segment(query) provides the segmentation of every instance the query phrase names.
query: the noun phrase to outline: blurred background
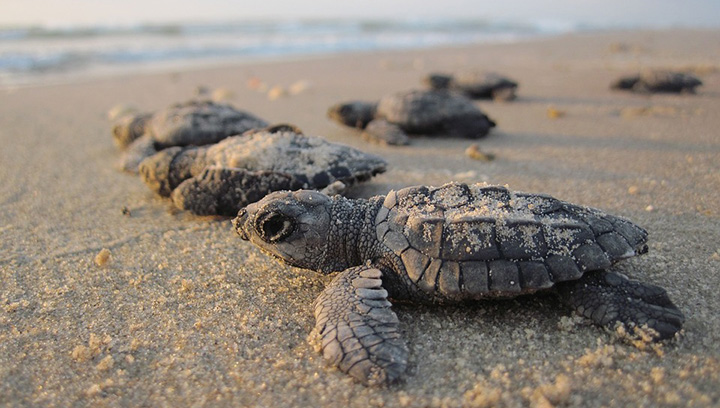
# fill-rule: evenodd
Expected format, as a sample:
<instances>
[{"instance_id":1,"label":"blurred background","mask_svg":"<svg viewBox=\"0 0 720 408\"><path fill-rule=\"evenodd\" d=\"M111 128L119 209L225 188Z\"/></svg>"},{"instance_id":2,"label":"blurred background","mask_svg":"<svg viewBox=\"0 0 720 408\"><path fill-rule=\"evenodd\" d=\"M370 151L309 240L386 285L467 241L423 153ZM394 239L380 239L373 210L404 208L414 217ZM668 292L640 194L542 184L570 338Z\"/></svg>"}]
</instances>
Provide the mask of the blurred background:
<instances>
[{"instance_id":1,"label":"blurred background","mask_svg":"<svg viewBox=\"0 0 720 408\"><path fill-rule=\"evenodd\" d=\"M227 0L186 1L178 0L125 0L121 2L104 0L1 0L0 5L0 86L32 85L55 78L172 69L212 64L346 52L429 47L484 42L501 42L573 32L617 29L720 28L720 0L556 0L508 0L501 2L479 2L475 0L411 1L365 0L361 1L313 0L308 1L286 0L239 1Z\"/></svg>"}]
</instances>

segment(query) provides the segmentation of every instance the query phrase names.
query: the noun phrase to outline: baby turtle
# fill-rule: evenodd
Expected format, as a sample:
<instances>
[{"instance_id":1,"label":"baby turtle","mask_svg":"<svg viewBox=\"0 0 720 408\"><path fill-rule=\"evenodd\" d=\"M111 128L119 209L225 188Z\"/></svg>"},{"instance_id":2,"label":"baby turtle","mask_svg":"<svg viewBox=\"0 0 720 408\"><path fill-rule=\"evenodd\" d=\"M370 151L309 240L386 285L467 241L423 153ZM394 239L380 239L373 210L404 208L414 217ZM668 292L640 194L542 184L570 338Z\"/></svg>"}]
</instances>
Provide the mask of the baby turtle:
<instances>
[{"instance_id":1,"label":"baby turtle","mask_svg":"<svg viewBox=\"0 0 720 408\"><path fill-rule=\"evenodd\" d=\"M266 127L268 123L252 114L237 110L229 105L206 101L191 100L187 102L176 104L152 114L146 113L138 114L128 113L116 119L112 130L114 141L118 147L125 150L120 165L124 171L137 172L138 164L145 158L165 148L173 146L204 145L215 143L229 136L241 134L247 130Z\"/></svg>"},{"instance_id":2,"label":"baby turtle","mask_svg":"<svg viewBox=\"0 0 720 408\"><path fill-rule=\"evenodd\" d=\"M684 318L662 288L632 280L619 273L607 270L617 261L647 252L646 231L627 220L590 208L564 202L548 196L516 192L495 185L450 183L439 187L414 186L366 200L327 196L313 191L276 192L240 211L233 224L240 236L288 264L325 273L341 271L315 301L316 330L321 338L324 357L340 369L366 384L380 384L395 381L405 371L408 351L399 331L397 318L388 299L439 304L490 298L506 298L553 289L564 303L600 326L612 327L618 322L631 326L646 325L656 333L656 339L669 339L681 328Z\"/></svg>"},{"instance_id":3,"label":"baby turtle","mask_svg":"<svg viewBox=\"0 0 720 408\"><path fill-rule=\"evenodd\" d=\"M386 169L386 162L379 157L365 153L347 146L328 142L318 137L304 135L295 127L288 125L277 125L261 130L252 130L240 135L227 138L213 145L168 148L144 160L140 165L140 176L150 188L161 196L170 196L177 207L201 215L236 215L240 208L258 200L272 191L302 189L324 189L337 194L353 183L367 180Z\"/></svg>"},{"instance_id":4,"label":"baby turtle","mask_svg":"<svg viewBox=\"0 0 720 408\"><path fill-rule=\"evenodd\" d=\"M468 97L474 99L492 99L498 101L508 101L516 99L516 91L518 83L510 79L495 73L487 72L472 72L462 72L455 75L443 73L431 73L423 79L423 82L432 89L439 90L447 90L459 92Z\"/></svg>"},{"instance_id":5,"label":"baby turtle","mask_svg":"<svg viewBox=\"0 0 720 408\"><path fill-rule=\"evenodd\" d=\"M646 70L637 75L620 78L611 84L612 89L628 90L639 93L696 93L695 87L702 85L702 81L693 75L687 73L667 71L658 71Z\"/></svg>"},{"instance_id":6,"label":"baby turtle","mask_svg":"<svg viewBox=\"0 0 720 408\"><path fill-rule=\"evenodd\" d=\"M357 101L346 102L332 106L328 111L328 117L344 125L364 129L363 135L368 139L392 145L404 145L410 143L407 134L419 134L470 138L474 139L485 136L495 124L468 99L460 95L444 91L423 91L415 90L385 96L376 103Z\"/></svg>"}]
</instances>

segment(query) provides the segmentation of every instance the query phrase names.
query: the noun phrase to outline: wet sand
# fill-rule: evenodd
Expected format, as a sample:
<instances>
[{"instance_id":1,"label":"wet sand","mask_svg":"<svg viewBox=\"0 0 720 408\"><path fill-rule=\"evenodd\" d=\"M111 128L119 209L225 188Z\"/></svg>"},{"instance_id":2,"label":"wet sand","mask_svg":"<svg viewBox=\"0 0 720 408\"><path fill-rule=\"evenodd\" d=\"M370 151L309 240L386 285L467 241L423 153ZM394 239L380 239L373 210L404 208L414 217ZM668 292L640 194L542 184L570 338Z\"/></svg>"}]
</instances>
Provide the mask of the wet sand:
<instances>
[{"instance_id":1,"label":"wet sand","mask_svg":"<svg viewBox=\"0 0 720 408\"><path fill-rule=\"evenodd\" d=\"M0 406L410 406L610 407L719 406L720 395L720 203L720 32L676 30L580 34L516 43L313 58L294 61L258 63L182 72L97 79L74 84L0 90ZM410 349L409 369L401 383L385 388L366 388L326 365L307 338L314 324L312 302L331 278L277 263L235 235L227 218L194 216L173 209L171 202L154 196L138 178L115 170L116 152L105 113L120 102L150 111L192 97L199 87L214 90L227 101L271 121L294 123L306 132L383 156L390 163L388 172L350 191L351 197L367 197L418 183L437 185L451 181L502 183L515 190L542 192L629 218L650 231L649 254L617 264L617 269L637 279L663 286L687 317L683 332L673 341L657 346L628 340L590 324L548 296L439 308L400 305L395 308ZM465 156L469 140L418 138L405 148L365 143L356 131L340 127L324 117L328 105L347 99L375 99L388 92L417 87L423 74L433 70L456 70L476 67L499 72L520 81L519 99L509 103L477 102L499 127L479 143L481 150L496 155L490 163ZM704 82L697 95L637 95L608 90L611 80L642 68L677 68L694 70ZM306 86L299 94L267 98L273 85L289 86L302 80ZM251 88L262 83L269 85L265 93Z\"/></svg>"}]
</instances>

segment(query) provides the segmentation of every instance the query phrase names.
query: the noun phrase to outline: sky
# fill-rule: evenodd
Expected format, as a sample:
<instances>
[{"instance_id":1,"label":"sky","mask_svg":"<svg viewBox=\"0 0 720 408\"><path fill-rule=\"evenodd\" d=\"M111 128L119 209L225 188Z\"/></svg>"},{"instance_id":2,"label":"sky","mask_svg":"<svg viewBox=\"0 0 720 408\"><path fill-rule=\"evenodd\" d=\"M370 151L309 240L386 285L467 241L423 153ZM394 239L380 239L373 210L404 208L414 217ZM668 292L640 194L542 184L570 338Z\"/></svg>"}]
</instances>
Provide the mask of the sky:
<instances>
[{"instance_id":1,"label":"sky","mask_svg":"<svg viewBox=\"0 0 720 408\"><path fill-rule=\"evenodd\" d=\"M510 22L538 22L552 24L578 23L607 26L656 27L682 26L687 27L720 27L720 0L512 0L494 1L470 0L212 0L0 0L0 26L16 26L39 25L43 26L104 25L122 25L146 23L199 22L250 19L339 18L463 18Z\"/></svg>"}]
</instances>

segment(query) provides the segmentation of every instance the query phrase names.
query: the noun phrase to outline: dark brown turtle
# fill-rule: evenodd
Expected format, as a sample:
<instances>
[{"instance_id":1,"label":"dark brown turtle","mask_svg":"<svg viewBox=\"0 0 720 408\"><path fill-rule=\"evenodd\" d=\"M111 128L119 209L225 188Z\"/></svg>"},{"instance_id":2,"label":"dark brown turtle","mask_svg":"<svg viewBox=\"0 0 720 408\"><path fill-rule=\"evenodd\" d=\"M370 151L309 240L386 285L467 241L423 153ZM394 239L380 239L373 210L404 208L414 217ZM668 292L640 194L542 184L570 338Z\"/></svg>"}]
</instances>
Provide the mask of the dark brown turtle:
<instances>
[{"instance_id":1,"label":"dark brown turtle","mask_svg":"<svg viewBox=\"0 0 720 408\"><path fill-rule=\"evenodd\" d=\"M340 369L366 384L381 384L396 380L405 370L408 351L399 331L397 318L389 300L442 304L491 298L505 298L553 290L563 302L598 325L611 327L619 322L629 326L646 325L656 333L656 339L669 339L681 328L684 318L662 288L632 280L610 269L615 262L647 252L647 232L631 222L596 209L575 205L544 195L513 192L503 187L451 183L438 187L410 187L366 200L331 197L312 191L276 192L240 211L233 224L241 237L254 243L264 251L292 265L325 273L340 272L315 302L316 329L321 337L324 357Z\"/></svg>"},{"instance_id":2,"label":"dark brown turtle","mask_svg":"<svg viewBox=\"0 0 720 408\"><path fill-rule=\"evenodd\" d=\"M702 85L702 81L693 75L688 73L659 70L645 70L636 75L624 77L620 78L611 84L612 89L628 90L633 92L642 93L695 93L698 86Z\"/></svg>"},{"instance_id":3,"label":"dark brown turtle","mask_svg":"<svg viewBox=\"0 0 720 408\"><path fill-rule=\"evenodd\" d=\"M339 193L352 184L367 180L386 169L386 162L381 158L344 145L331 143L319 137L304 135L292 125L276 125L262 130L251 130L242 135L232 136L212 145L167 148L140 163L140 173L143 180L152 190L162 196L171 196L176 207L201 215L236 215L239 209L258 200L272 191L292 189L325 189L329 192Z\"/></svg>"},{"instance_id":4,"label":"dark brown turtle","mask_svg":"<svg viewBox=\"0 0 720 408\"><path fill-rule=\"evenodd\" d=\"M248 130L269 126L267 122L247 112L239 111L230 105L206 101L191 100L187 102L176 104L154 113L127 113L114 120L112 133L116 145L124 151L120 165L123 170L137 173L139 162L165 148L176 146L203 145L215 143L229 136L240 134Z\"/></svg>"},{"instance_id":5,"label":"dark brown turtle","mask_svg":"<svg viewBox=\"0 0 720 408\"><path fill-rule=\"evenodd\" d=\"M416 90L388 95L382 98L377 103L353 101L336 104L328 109L328 117L344 125L364 130L363 135L368 139L392 145L404 145L409 143L408 134L470 138L474 139L486 136L495 124L466 97L448 91L422 91Z\"/></svg>"}]
</instances>

